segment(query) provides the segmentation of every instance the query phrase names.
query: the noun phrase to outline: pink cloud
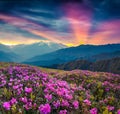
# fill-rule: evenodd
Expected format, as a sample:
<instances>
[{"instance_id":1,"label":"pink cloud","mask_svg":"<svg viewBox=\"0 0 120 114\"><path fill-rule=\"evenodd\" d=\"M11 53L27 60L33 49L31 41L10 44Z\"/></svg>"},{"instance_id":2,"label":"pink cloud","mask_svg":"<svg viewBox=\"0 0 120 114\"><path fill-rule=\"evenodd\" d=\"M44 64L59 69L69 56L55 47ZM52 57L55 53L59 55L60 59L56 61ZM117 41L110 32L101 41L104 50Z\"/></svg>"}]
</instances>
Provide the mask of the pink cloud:
<instances>
[{"instance_id":1,"label":"pink cloud","mask_svg":"<svg viewBox=\"0 0 120 114\"><path fill-rule=\"evenodd\" d=\"M91 26L92 12L91 10L87 8L86 10L86 6L81 5L81 6L77 4L73 4L69 3L68 5L67 3L64 7L64 11L66 16L67 17L70 24L70 27L74 36L74 40L75 40L77 45L81 44L82 42L83 44L86 43L86 41L88 37L88 32Z\"/></svg>"},{"instance_id":2,"label":"pink cloud","mask_svg":"<svg viewBox=\"0 0 120 114\"><path fill-rule=\"evenodd\" d=\"M120 37L119 39L120 33L119 34L120 26L120 20L109 20L111 21L106 21L99 24L99 25L96 29L94 33L92 35L90 39L88 39L88 43L99 44L114 43L120 43Z\"/></svg>"},{"instance_id":3,"label":"pink cloud","mask_svg":"<svg viewBox=\"0 0 120 114\"><path fill-rule=\"evenodd\" d=\"M112 20L104 22L99 23L99 26L96 27L96 29L92 35L90 37L92 38L89 38L89 30L91 29L92 23L92 13L90 10L86 10L86 8L82 7L81 6L81 10L78 10L78 6L74 5L70 5L68 3L64 10L65 12L65 17L68 21L70 25L70 27L72 31L71 33L59 32L54 31L45 27L41 25L39 25L31 21L21 18L13 16L2 14L0 14L0 19L8 23L21 29L29 32L38 36L43 37L48 40L59 43L77 45L81 44L79 43L86 44L97 44L114 43L120 43L119 39L120 33L119 35L120 26L120 20ZM118 35L116 35L117 33ZM17 41L17 38L16 39Z\"/></svg>"},{"instance_id":4,"label":"pink cloud","mask_svg":"<svg viewBox=\"0 0 120 114\"><path fill-rule=\"evenodd\" d=\"M20 18L8 15L0 14L0 19L12 25L24 30L36 35L37 35L41 37L45 37L44 38L49 40L52 41L59 43L62 43L61 38L62 37L58 35L60 34L54 31L49 30L49 29L37 24L27 20Z\"/></svg>"}]
</instances>

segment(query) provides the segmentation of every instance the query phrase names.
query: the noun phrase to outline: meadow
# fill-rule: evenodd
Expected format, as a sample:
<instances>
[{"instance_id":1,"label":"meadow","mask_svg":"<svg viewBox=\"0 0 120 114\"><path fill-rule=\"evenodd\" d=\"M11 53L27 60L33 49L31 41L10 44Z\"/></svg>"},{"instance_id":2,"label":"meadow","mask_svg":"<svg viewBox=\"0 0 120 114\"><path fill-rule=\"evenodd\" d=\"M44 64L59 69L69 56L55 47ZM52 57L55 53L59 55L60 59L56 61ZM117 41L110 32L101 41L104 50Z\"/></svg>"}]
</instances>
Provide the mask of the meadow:
<instances>
[{"instance_id":1,"label":"meadow","mask_svg":"<svg viewBox=\"0 0 120 114\"><path fill-rule=\"evenodd\" d=\"M85 70L79 70L67 71L50 69L40 68L38 67L19 64L13 63L0 63L0 114L120 114L120 75L116 74L101 72L93 72Z\"/></svg>"}]
</instances>

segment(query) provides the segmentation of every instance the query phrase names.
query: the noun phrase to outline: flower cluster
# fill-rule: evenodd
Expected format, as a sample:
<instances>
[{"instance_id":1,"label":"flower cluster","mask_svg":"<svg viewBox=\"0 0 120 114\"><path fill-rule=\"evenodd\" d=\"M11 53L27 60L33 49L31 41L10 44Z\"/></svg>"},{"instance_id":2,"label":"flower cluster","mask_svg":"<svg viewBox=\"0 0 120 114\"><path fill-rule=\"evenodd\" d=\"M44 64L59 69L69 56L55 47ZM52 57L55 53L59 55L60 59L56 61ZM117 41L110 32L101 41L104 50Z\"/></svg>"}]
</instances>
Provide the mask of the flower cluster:
<instances>
[{"instance_id":1,"label":"flower cluster","mask_svg":"<svg viewBox=\"0 0 120 114\"><path fill-rule=\"evenodd\" d=\"M94 72L77 70L66 72L52 72L42 71L38 68L25 65L19 65L15 64L8 67L7 67L0 69L0 113L27 114L25 113L44 114L120 114L120 75L110 73L98 72Z\"/></svg>"},{"instance_id":2,"label":"flower cluster","mask_svg":"<svg viewBox=\"0 0 120 114\"><path fill-rule=\"evenodd\" d=\"M102 72L94 72L83 70L74 70L62 74L62 77L61 74L56 74L55 77L62 80L67 81L73 87L77 86L78 87L78 91L74 94L78 97L79 103L79 113L84 114L119 114L120 112L120 76L119 74L115 74ZM74 107L75 109L75 104Z\"/></svg>"},{"instance_id":3,"label":"flower cluster","mask_svg":"<svg viewBox=\"0 0 120 114\"><path fill-rule=\"evenodd\" d=\"M0 79L2 80L0 91L1 95L0 96L0 105L3 107L0 107L0 110L2 110L2 113L8 112L13 113L22 113L26 112L31 113L31 111L34 111L34 113L47 114L54 113L52 112L57 113L64 114L69 113L72 111L76 111L79 107L79 102L75 96L75 91L77 91L77 89L76 87L72 87L70 84L65 81L60 80L60 79L49 77L48 74L44 73L37 68L28 66L27 67L17 65L19 66L9 66L11 67L5 69L1 69L1 75Z\"/></svg>"}]
</instances>

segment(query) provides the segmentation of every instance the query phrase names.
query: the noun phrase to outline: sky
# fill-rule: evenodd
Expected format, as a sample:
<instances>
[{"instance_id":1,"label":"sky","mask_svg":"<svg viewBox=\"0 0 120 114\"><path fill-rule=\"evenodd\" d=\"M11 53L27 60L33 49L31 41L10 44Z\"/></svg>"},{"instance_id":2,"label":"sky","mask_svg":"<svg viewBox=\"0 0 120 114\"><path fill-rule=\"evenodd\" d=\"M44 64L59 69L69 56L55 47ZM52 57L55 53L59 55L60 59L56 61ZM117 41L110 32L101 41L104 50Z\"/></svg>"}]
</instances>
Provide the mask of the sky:
<instances>
[{"instance_id":1,"label":"sky","mask_svg":"<svg viewBox=\"0 0 120 114\"><path fill-rule=\"evenodd\" d=\"M0 43L6 44L7 45L28 44L42 41L46 42L51 41L49 42L61 43L68 46L76 46L82 44L92 44L96 45L116 43L120 43L120 7L119 9L120 4L120 0L0 0Z\"/></svg>"}]
</instances>

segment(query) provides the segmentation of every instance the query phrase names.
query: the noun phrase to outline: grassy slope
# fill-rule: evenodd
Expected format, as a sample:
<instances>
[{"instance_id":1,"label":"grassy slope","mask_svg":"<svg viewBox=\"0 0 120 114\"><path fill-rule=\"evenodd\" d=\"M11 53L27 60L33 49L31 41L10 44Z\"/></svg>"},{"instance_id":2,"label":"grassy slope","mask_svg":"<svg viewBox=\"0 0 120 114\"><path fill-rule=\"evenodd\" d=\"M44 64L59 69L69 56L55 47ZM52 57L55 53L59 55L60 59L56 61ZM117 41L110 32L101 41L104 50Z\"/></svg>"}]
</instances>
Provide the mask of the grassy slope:
<instances>
[{"instance_id":1,"label":"grassy slope","mask_svg":"<svg viewBox=\"0 0 120 114\"><path fill-rule=\"evenodd\" d=\"M52 74L59 73L59 74L67 72L68 71L54 69L47 68L37 67L38 68L41 70L43 71L41 72L47 72L45 73ZM0 68L6 68L10 66L14 66L19 65L19 63L5 62L0 62ZM23 67L26 67L30 65L23 64L21 64L25 66ZM32 66L35 67L37 66Z\"/></svg>"},{"instance_id":2,"label":"grassy slope","mask_svg":"<svg viewBox=\"0 0 120 114\"><path fill-rule=\"evenodd\" d=\"M46 68L34 66L32 67L36 67L40 69L41 71L52 75L56 74L60 75L64 75L69 74L70 75L74 73L75 73L74 70L75 72L76 70L76 74L79 73L86 71L90 72L91 74L92 72L93 71L83 70L79 70L79 69L68 71L56 69ZM30 66L30 65L23 64L8 62L0 62L0 68L6 68L10 66L12 66L21 65L25 67ZM100 75L104 73L105 72L94 72ZM112 73L107 73L110 74Z\"/></svg>"}]
</instances>

